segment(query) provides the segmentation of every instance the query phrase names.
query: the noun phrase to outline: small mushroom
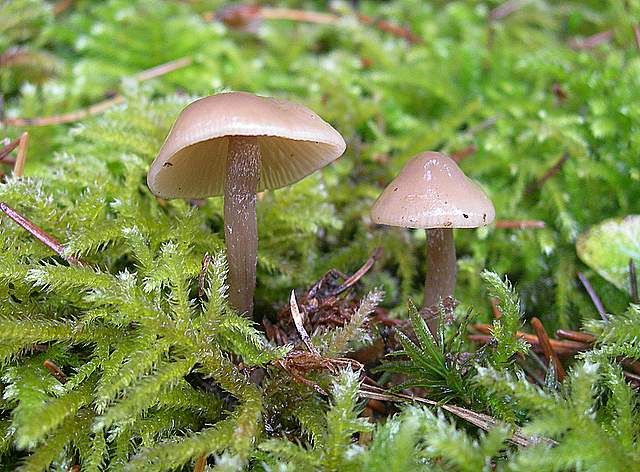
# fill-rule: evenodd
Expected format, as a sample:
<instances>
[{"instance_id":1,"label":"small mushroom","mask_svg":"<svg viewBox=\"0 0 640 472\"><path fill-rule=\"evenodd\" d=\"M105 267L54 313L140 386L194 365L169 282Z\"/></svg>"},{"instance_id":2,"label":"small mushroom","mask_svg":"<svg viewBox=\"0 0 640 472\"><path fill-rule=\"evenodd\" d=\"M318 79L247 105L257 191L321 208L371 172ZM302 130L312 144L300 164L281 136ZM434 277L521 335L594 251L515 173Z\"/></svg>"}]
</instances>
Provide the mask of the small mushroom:
<instances>
[{"instance_id":1,"label":"small mushroom","mask_svg":"<svg viewBox=\"0 0 640 472\"><path fill-rule=\"evenodd\" d=\"M453 228L474 228L490 224L496 215L491 201L478 185L466 177L453 159L441 153L426 152L417 155L409 161L399 174L383 192L372 207L371 214L372 221L379 224L409 228L422 228L426 229L427 245L427 271L425 283L423 309L428 309L453 295L456 281L456 256L453 235ZM432 332L437 328L438 320L429 320Z\"/></svg>"},{"instance_id":2,"label":"small mushroom","mask_svg":"<svg viewBox=\"0 0 640 472\"><path fill-rule=\"evenodd\" d=\"M150 169L147 178L149 188L156 196L164 198L200 199L211 196L224 195L225 236L229 271L228 277L230 304L240 312L252 317L256 275L257 249L256 193L264 190L280 188L292 184L333 161L343 154L346 145L342 137L335 129L306 107L283 100L257 96L243 92L229 92L202 98L188 105L178 117Z\"/></svg>"}]
</instances>

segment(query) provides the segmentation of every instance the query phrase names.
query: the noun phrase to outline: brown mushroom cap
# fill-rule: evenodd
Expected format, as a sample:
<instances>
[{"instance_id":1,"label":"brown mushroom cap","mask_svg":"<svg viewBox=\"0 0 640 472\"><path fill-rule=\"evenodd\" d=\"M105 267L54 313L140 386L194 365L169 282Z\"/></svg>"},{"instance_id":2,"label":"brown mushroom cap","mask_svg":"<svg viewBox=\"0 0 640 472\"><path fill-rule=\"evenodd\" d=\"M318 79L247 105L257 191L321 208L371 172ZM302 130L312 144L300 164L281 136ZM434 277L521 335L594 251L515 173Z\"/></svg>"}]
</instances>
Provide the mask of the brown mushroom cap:
<instances>
[{"instance_id":1,"label":"brown mushroom cap","mask_svg":"<svg viewBox=\"0 0 640 472\"><path fill-rule=\"evenodd\" d=\"M258 191L283 187L299 180L336 159L344 152L346 145L342 137L335 129L306 107L283 100L261 97L246 92L232 92L218 94L194 101L183 110L172 128L149 171L147 179L149 187L154 194L164 198L201 198L222 194L226 168L228 136L257 136L261 154L261 172Z\"/></svg>"},{"instance_id":2,"label":"brown mushroom cap","mask_svg":"<svg viewBox=\"0 0 640 472\"><path fill-rule=\"evenodd\" d=\"M371 212L371 218L375 223L410 228L473 228L490 224L495 217L495 210L491 201L478 185L466 177L454 160L444 154L432 152L425 152L416 156L409 161L399 174L383 192L373 206Z\"/></svg>"}]
</instances>

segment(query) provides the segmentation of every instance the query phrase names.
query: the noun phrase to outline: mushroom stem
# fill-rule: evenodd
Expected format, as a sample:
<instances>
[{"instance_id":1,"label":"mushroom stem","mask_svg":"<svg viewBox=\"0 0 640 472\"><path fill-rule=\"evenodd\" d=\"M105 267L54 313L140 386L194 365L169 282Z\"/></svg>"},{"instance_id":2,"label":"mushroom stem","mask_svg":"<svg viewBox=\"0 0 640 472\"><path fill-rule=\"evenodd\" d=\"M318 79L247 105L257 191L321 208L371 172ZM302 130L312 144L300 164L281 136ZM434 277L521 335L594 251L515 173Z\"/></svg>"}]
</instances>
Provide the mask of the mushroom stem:
<instances>
[{"instance_id":1,"label":"mushroom stem","mask_svg":"<svg viewBox=\"0 0 640 472\"><path fill-rule=\"evenodd\" d=\"M256 137L240 136L230 136L228 145L227 166L224 185L224 220L228 267L229 299L231 305L241 313L249 317L253 316L253 299L256 282L257 249L258 241L256 211L256 193L260 172L260 149Z\"/></svg>"},{"instance_id":2,"label":"mushroom stem","mask_svg":"<svg viewBox=\"0 0 640 472\"><path fill-rule=\"evenodd\" d=\"M427 270L425 282L424 297L423 307L425 310L437 304L448 297L453 296L456 282L456 255L452 228L434 228L432 229L426 229L427 245ZM428 324L432 332L436 332L438 325L438 318L428 320Z\"/></svg>"}]
</instances>

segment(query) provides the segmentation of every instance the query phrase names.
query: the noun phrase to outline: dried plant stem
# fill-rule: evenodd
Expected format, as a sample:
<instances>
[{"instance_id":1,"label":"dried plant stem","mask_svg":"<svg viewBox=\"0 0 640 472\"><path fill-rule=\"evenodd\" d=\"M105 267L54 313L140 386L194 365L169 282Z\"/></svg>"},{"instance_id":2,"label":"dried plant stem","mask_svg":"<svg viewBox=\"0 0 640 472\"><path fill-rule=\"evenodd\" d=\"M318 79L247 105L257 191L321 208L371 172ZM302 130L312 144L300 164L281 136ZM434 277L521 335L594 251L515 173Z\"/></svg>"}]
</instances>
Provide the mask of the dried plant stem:
<instances>
[{"instance_id":1,"label":"dried plant stem","mask_svg":"<svg viewBox=\"0 0 640 472\"><path fill-rule=\"evenodd\" d=\"M384 401L399 402L412 402L425 404L439 407L453 414L486 431L490 431L499 425L498 421L491 416L475 412L465 408L447 404L443 404L426 398L398 393L391 393L381 388L375 386L363 384L359 391L360 397ZM509 441L522 447L526 447L543 442L553 446L556 442L550 439L526 436L520 432L519 428L515 428L514 432Z\"/></svg>"},{"instance_id":2,"label":"dried plant stem","mask_svg":"<svg viewBox=\"0 0 640 472\"><path fill-rule=\"evenodd\" d=\"M364 263L362 267L351 276L342 284L329 294L332 296L336 296L343 292L352 286L360 280L371 268L375 263L381 256L383 252L383 248L379 247L374 250L374 251L370 258Z\"/></svg>"},{"instance_id":3,"label":"dried plant stem","mask_svg":"<svg viewBox=\"0 0 640 472\"><path fill-rule=\"evenodd\" d=\"M99 114L114 106L125 102L125 97L120 94L85 108L64 114L34 118L6 118L0 121L0 124L19 127L26 126L39 126L56 125L70 123L83 119L87 117ZM135 75L134 78L139 81L144 81L159 77L168 73L192 64L193 59L187 57L168 62L141 72Z\"/></svg>"},{"instance_id":4,"label":"dried plant stem","mask_svg":"<svg viewBox=\"0 0 640 472\"><path fill-rule=\"evenodd\" d=\"M562 168L569 158L569 155L566 151L557 162L546 171L544 175L531 184L525 189L524 194L525 196L531 194L542 187L546 181L555 176Z\"/></svg>"},{"instance_id":5,"label":"dried plant stem","mask_svg":"<svg viewBox=\"0 0 640 472\"><path fill-rule=\"evenodd\" d=\"M579 332L567 330L560 329L556 331L556 336L566 339L583 343L589 344L595 342L596 337L590 334L586 333Z\"/></svg>"},{"instance_id":6,"label":"dried plant stem","mask_svg":"<svg viewBox=\"0 0 640 472\"><path fill-rule=\"evenodd\" d=\"M199 456L195 464L193 471L196 472L204 472L207 462L207 458L206 454L201 454L203 455Z\"/></svg>"},{"instance_id":7,"label":"dried plant stem","mask_svg":"<svg viewBox=\"0 0 640 472\"><path fill-rule=\"evenodd\" d=\"M450 157L455 161L459 163L477 151L477 147L474 143L458 151L452 153Z\"/></svg>"},{"instance_id":8,"label":"dried plant stem","mask_svg":"<svg viewBox=\"0 0 640 472\"><path fill-rule=\"evenodd\" d=\"M47 359L43 364L46 369L50 372L52 376L56 378L61 384L65 384L67 381L67 377L61 369L52 361Z\"/></svg>"},{"instance_id":9,"label":"dried plant stem","mask_svg":"<svg viewBox=\"0 0 640 472\"><path fill-rule=\"evenodd\" d=\"M518 10L524 6L528 2L521 0L508 0L491 10L489 14L489 18L491 22L495 22L500 20L510 15Z\"/></svg>"},{"instance_id":10,"label":"dried plant stem","mask_svg":"<svg viewBox=\"0 0 640 472\"><path fill-rule=\"evenodd\" d=\"M599 297L586 277L581 272L577 272L577 276L585 288L598 312L600 316L604 321L608 322L609 320L606 314L606 311Z\"/></svg>"},{"instance_id":11,"label":"dried plant stem","mask_svg":"<svg viewBox=\"0 0 640 472\"><path fill-rule=\"evenodd\" d=\"M494 224L496 228L505 229L513 229L536 228L545 228L546 224L544 221L538 220L496 220Z\"/></svg>"},{"instance_id":12,"label":"dried plant stem","mask_svg":"<svg viewBox=\"0 0 640 472\"><path fill-rule=\"evenodd\" d=\"M320 354L316 347L312 343L309 335L304 327L304 321L303 316L300 311L297 302L295 295L295 291L292 290L290 298L290 306L292 318L299 335L309 351L316 355L320 356Z\"/></svg>"},{"instance_id":13,"label":"dried plant stem","mask_svg":"<svg viewBox=\"0 0 640 472\"><path fill-rule=\"evenodd\" d=\"M81 267L87 266L79 259L65 254L64 248L57 240L40 228L19 213L4 202L0 202L0 210L15 222L43 244L51 249L64 259L71 265Z\"/></svg>"},{"instance_id":14,"label":"dried plant stem","mask_svg":"<svg viewBox=\"0 0 640 472\"><path fill-rule=\"evenodd\" d=\"M24 132L20 137L17 156L14 167L13 174L16 177L22 177L24 174L24 168L26 161L29 140L29 136L28 132Z\"/></svg>"},{"instance_id":15,"label":"dried plant stem","mask_svg":"<svg viewBox=\"0 0 640 472\"><path fill-rule=\"evenodd\" d=\"M254 5L235 5L221 9L214 14L208 13L203 16L208 20L216 18L222 21L230 27L238 29L246 29L250 26L262 20L282 20L329 25L337 25L343 17L337 14L285 8L278 8ZM355 14L358 21L365 25L374 27L384 32L403 39L410 43L416 44L423 42L421 38L408 29L391 23L385 20L379 20L363 14Z\"/></svg>"},{"instance_id":16,"label":"dried plant stem","mask_svg":"<svg viewBox=\"0 0 640 472\"><path fill-rule=\"evenodd\" d=\"M574 38L569 41L569 46L574 49L579 50L587 50L592 49L596 47L601 44L609 42L613 37L613 30L608 30L583 38Z\"/></svg>"},{"instance_id":17,"label":"dried plant stem","mask_svg":"<svg viewBox=\"0 0 640 472\"><path fill-rule=\"evenodd\" d=\"M630 258L629 263L629 271L630 285L631 301L636 304L640 303L640 299L638 291L638 283L636 267L634 260Z\"/></svg>"},{"instance_id":18,"label":"dried plant stem","mask_svg":"<svg viewBox=\"0 0 640 472\"><path fill-rule=\"evenodd\" d=\"M6 163L9 161L4 160L13 150L19 146L21 138L18 138L3 146L3 147L0 151L0 161Z\"/></svg>"},{"instance_id":19,"label":"dried plant stem","mask_svg":"<svg viewBox=\"0 0 640 472\"><path fill-rule=\"evenodd\" d=\"M557 354L552 347L549 337L541 321L536 317L531 318L531 324L535 331L546 358L549 363L553 363L555 368L556 380L561 382L566 378L566 373L562 364Z\"/></svg>"}]
</instances>

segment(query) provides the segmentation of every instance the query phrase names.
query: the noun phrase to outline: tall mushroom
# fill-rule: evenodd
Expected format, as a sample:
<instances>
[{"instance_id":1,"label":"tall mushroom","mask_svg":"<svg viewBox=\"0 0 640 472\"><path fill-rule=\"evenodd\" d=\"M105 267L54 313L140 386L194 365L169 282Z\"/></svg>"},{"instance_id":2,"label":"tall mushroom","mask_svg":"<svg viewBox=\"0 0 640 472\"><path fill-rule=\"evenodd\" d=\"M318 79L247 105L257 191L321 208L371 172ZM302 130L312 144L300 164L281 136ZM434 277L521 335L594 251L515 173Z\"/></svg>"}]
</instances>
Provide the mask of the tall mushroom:
<instances>
[{"instance_id":1,"label":"tall mushroom","mask_svg":"<svg viewBox=\"0 0 640 472\"><path fill-rule=\"evenodd\" d=\"M229 92L202 98L188 105L178 117L150 169L147 178L149 189L158 197L193 199L224 195L224 226L229 270L230 302L239 312L252 316L256 276L257 246L256 193L263 190L280 188L294 183L338 158L344 152L346 145L341 135L312 111L301 105L282 100L258 96L243 92Z\"/></svg>"},{"instance_id":2,"label":"tall mushroom","mask_svg":"<svg viewBox=\"0 0 640 472\"><path fill-rule=\"evenodd\" d=\"M371 216L374 223L409 228L422 228L426 229L427 245L427 270L425 283L423 308L428 309L448 297L453 296L456 280L456 256L453 235L453 228L474 228L490 224L496 215L493 204L479 186L465 176L454 160L444 154L432 152L425 152L413 157L383 192L372 207ZM437 326L437 319L429 324L433 332Z\"/></svg>"}]
</instances>

